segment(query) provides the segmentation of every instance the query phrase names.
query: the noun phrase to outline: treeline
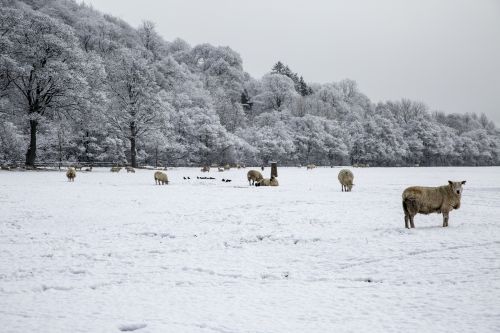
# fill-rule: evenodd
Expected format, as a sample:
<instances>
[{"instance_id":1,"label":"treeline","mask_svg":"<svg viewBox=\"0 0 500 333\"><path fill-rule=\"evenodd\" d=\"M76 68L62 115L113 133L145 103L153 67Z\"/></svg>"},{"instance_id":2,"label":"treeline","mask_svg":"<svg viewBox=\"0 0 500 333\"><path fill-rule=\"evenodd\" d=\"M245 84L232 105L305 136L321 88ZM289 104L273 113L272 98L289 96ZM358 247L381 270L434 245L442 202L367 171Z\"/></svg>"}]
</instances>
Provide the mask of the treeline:
<instances>
[{"instance_id":1,"label":"treeline","mask_svg":"<svg viewBox=\"0 0 500 333\"><path fill-rule=\"evenodd\" d=\"M282 165L308 164L333 165L356 163L387 166L402 165L500 165L500 133L486 116L473 113L463 115L432 112L422 103L406 100L374 104L358 88L353 80L324 84L310 84L283 63L277 62L261 80L254 79L243 70L241 57L229 48L203 44L192 47L180 39L169 42L160 37L150 21L135 29L118 19L71 0L0 0L0 163L10 163L21 160L31 167L38 161L72 161L86 163L105 161L132 164L192 165L236 163L259 164L275 159Z\"/></svg>"}]
</instances>

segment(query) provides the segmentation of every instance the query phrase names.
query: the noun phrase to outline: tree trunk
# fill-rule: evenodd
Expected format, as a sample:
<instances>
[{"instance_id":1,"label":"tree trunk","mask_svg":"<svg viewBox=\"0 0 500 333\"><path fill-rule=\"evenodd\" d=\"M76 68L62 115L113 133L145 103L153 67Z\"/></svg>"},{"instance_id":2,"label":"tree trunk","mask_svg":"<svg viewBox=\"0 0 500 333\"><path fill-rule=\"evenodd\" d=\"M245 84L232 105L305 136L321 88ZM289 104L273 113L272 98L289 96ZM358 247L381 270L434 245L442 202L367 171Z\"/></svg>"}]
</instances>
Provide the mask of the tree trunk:
<instances>
[{"instance_id":1,"label":"tree trunk","mask_svg":"<svg viewBox=\"0 0 500 333\"><path fill-rule=\"evenodd\" d=\"M136 153L137 155L136 146L136 130L135 123L132 122L130 125L131 134L130 139L130 151L131 161L131 165L133 168L137 168L137 158Z\"/></svg>"},{"instance_id":2,"label":"tree trunk","mask_svg":"<svg viewBox=\"0 0 500 333\"><path fill-rule=\"evenodd\" d=\"M59 157L59 170L61 169L62 163L62 136L60 130L58 133L58 141Z\"/></svg>"},{"instance_id":3,"label":"tree trunk","mask_svg":"<svg viewBox=\"0 0 500 333\"><path fill-rule=\"evenodd\" d=\"M30 142L29 147L26 154L26 160L25 165L28 167L34 167L35 165L36 153L36 133L38 122L35 120L30 120Z\"/></svg>"},{"instance_id":4,"label":"tree trunk","mask_svg":"<svg viewBox=\"0 0 500 333\"><path fill-rule=\"evenodd\" d=\"M158 165L158 146L155 146L155 169Z\"/></svg>"}]
</instances>

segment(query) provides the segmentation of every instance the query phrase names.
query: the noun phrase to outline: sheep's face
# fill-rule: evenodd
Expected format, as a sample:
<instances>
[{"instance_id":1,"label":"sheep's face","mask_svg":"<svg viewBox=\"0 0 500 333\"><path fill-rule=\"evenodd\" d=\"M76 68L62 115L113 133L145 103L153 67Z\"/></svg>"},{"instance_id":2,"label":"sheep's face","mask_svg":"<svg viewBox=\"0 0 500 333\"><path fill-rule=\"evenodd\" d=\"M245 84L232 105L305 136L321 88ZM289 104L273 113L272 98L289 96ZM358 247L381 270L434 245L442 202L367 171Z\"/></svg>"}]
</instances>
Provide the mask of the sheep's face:
<instances>
[{"instance_id":1,"label":"sheep's face","mask_svg":"<svg viewBox=\"0 0 500 333\"><path fill-rule=\"evenodd\" d=\"M351 191L353 186L355 185L353 184L348 184L347 187L348 191Z\"/></svg>"},{"instance_id":2,"label":"sheep's face","mask_svg":"<svg viewBox=\"0 0 500 333\"><path fill-rule=\"evenodd\" d=\"M465 181L457 181L459 182L448 181L450 187L453 193L458 196L461 196L463 189L463 185L467 182Z\"/></svg>"}]
</instances>

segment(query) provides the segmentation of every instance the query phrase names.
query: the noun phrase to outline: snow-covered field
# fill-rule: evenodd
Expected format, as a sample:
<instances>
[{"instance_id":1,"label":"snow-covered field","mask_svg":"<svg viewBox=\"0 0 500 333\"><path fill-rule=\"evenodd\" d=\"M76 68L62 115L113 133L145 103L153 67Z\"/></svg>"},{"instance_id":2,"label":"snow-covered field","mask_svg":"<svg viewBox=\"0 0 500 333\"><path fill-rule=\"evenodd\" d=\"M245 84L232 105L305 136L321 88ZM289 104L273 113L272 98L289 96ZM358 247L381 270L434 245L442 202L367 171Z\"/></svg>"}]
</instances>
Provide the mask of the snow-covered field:
<instances>
[{"instance_id":1,"label":"snow-covered field","mask_svg":"<svg viewBox=\"0 0 500 333\"><path fill-rule=\"evenodd\" d=\"M139 170L134 174L111 174L106 168L78 174L75 183L68 183L63 172L0 172L0 332L116 332L134 330L142 332L500 332L500 168L377 168L353 169L356 185L352 193L342 193L337 178L338 168L320 168L310 171L297 168L279 168L280 188L249 187L245 175L249 168L220 173L213 171L202 176L214 176L218 180L197 180L198 169L180 168L167 171L172 184L166 186L154 186L153 171ZM405 230L400 192L409 185L444 185L449 180L466 180L461 209L450 214L450 227L442 229L442 215L416 216L416 229ZM220 178L232 179L231 183L221 183Z\"/></svg>"}]
</instances>

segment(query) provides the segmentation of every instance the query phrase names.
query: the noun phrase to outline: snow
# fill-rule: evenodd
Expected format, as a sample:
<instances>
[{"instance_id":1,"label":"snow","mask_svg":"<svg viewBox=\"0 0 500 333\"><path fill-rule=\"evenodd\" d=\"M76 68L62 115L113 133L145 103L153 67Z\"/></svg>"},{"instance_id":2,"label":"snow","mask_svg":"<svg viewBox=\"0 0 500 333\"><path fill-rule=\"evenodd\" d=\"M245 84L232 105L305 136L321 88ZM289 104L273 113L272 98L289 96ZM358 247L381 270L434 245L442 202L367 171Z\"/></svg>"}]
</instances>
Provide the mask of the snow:
<instances>
[{"instance_id":1,"label":"snow","mask_svg":"<svg viewBox=\"0 0 500 333\"><path fill-rule=\"evenodd\" d=\"M196 168L167 169L170 185L154 186L153 170L137 170L135 174L111 174L107 168L78 173L74 183L67 182L64 172L38 172L0 171L0 324L2 332L115 332L135 330L139 332L420 332L500 332L500 168L354 168L354 192L342 193L337 178L340 168L278 168L280 187L249 187L246 178L247 169L202 173ZM405 187L413 185L438 186L449 180L467 180L460 210L450 212L450 227L442 228L442 215L416 216L414 230L405 230L400 196ZM213 176L217 180L197 180L195 176ZM232 179L230 183L222 183L221 178Z\"/></svg>"}]
</instances>

